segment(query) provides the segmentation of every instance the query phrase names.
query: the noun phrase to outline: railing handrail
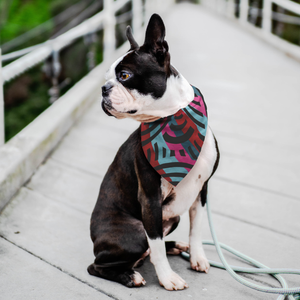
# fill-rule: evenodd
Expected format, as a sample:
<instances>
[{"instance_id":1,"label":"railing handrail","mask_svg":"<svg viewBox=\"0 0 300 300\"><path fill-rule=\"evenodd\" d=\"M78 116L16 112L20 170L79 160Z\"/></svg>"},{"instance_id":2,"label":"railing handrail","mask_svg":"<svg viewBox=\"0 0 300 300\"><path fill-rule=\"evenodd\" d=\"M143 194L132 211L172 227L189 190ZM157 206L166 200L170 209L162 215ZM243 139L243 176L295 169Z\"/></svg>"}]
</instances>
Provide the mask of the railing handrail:
<instances>
[{"instance_id":1,"label":"railing handrail","mask_svg":"<svg viewBox=\"0 0 300 300\"><path fill-rule=\"evenodd\" d=\"M1 47L0 50L0 146L4 144L5 139L4 128L4 103L3 92L2 75L2 69L1 52Z\"/></svg>"},{"instance_id":2,"label":"railing handrail","mask_svg":"<svg viewBox=\"0 0 300 300\"><path fill-rule=\"evenodd\" d=\"M294 2L289 0L272 0L270 1L282 7L287 10L288 10L292 12L300 15L300 4Z\"/></svg>"},{"instance_id":3,"label":"railing handrail","mask_svg":"<svg viewBox=\"0 0 300 300\"><path fill-rule=\"evenodd\" d=\"M175 0L165 0L162 2L159 0L144 1L140 0L104 0L102 11L98 13L57 37L49 40L41 44L17 52L11 53L10 57L19 57L16 60L2 68L1 51L0 54L0 69L1 67L0 78L0 146L4 144L4 120L3 107L4 103L3 94L3 85L7 82L23 73L33 67L44 61L51 56L54 58L51 66L53 75L52 80L53 87L49 90L51 103L59 98L59 92L58 77L60 70L59 51L69 45L74 41L85 36L91 35L103 28L104 33L103 48L103 63L116 53L116 48L115 25L127 20L131 13L125 13L116 17L116 13L130 1L132 4L132 22L133 32L137 33L145 22L143 23L149 16L149 14L158 11L163 12L175 2ZM90 69L95 65L92 62Z\"/></svg>"},{"instance_id":4,"label":"railing handrail","mask_svg":"<svg viewBox=\"0 0 300 300\"><path fill-rule=\"evenodd\" d=\"M4 112L3 85L7 82L20 75L29 69L32 68L54 54L58 52L70 44L74 41L87 35L98 31L105 27L105 33L103 60L109 58L113 53L115 49L114 34L114 24L110 24L112 19L112 15L115 16L115 13L130 1L132 1L133 7L140 6L134 3L140 2L141 0L119 0L115 1L111 0L105 0L103 10L64 33L53 39L51 39L39 45L34 46L29 49L28 50L25 55L19 58L2 68L1 51L0 54L0 100L0 146L4 144ZM107 44L111 44L114 45L107 50ZM135 22L135 26L140 25Z\"/></svg>"},{"instance_id":5,"label":"railing handrail","mask_svg":"<svg viewBox=\"0 0 300 300\"><path fill-rule=\"evenodd\" d=\"M29 30L13 39L2 44L1 47L4 52L8 52L8 50L9 50L18 46L19 46L25 42L26 42L37 35L42 33L48 29L50 24L55 23L53 24L58 25L60 24L66 20L66 18L72 18L76 16L84 7L85 5L85 1L83 0L81 1L76 3L69 7L52 18L37 26L30 30ZM2 57L4 56L3 54Z\"/></svg>"},{"instance_id":6,"label":"railing handrail","mask_svg":"<svg viewBox=\"0 0 300 300\"><path fill-rule=\"evenodd\" d=\"M33 50L3 68L2 75L3 84L9 81L15 77L23 73L28 69L35 66L43 60L50 56L53 51L59 51L77 39L88 34L99 30L103 27L103 23L105 20L105 14L107 15L111 12L107 12L105 6L110 0L104 2L104 9L100 12L73 28L54 39L46 41L47 42L41 44L37 49L33 48ZM298 4L289 0L264 0L264 10L267 5L274 3L292 12L300 15L300 4ZM119 0L112 3L112 10L114 13L131 0ZM250 7L247 0L241 0L241 6L249 9ZM212 0L205 0L207 1L201 1L206 5L212 7ZM215 3L220 3L220 1L216 1ZM209 5L207 3L209 1Z\"/></svg>"},{"instance_id":7,"label":"railing handrail","mask_svg":"<svg viewBox=\"0 0 300 300\"><path fill-rule=\"evenodd\" d=\"M99 13L63 34L52 40L49 40L42 45L38 48L11 63L3 68L3 81L6 82L19 75L26 71L28 69L35 66L43 60L50 56L52 52L61 50L67 46L73 41L98 29L99 30L101 25L103 21L104 15L103 11Z\"/></svg>"},{"instance_id":8,"label":"railing handrail","mask_svg":"<svg viewBox=\"0 0 300 300\"><path fill-rule=\"evenodd\" d=\"M2 73L3 80L3 84L9 81L15 77L23 73L30 68L31 68L38 64L43 60L50 56L53 51L60 51L71 43L75 40L89 34L99 30L103 28L103 24L107 19L111 19L111 12L115 13L127 3L132 0L119 0L111 3L113 8L109 12L105 6L112 1L108 0L104 1L104 6L103 10L92 17L84 21L80 24L71 29L59 36L53 39L41 44L37 49L34 49L27 54L4 67Z\"/></svg>"},{"instance_id":9,"label":"railing handrail","mask_svg":"<svg viewBox=\"0 0 300 300\"><path fill-rule=\"evenodd\" d=\"M3 83L7 82L19 75L23 73L28 69L35 66L43 60L50 56L53 51L58 51L64 48L74 40L79 38L91 32L96 30L101 26L104 16L103 10L101 12L86 20L77 26L64 33L53 40L49 40L42 44L37 48L20 58L11 63L3 68Z\"/></svg>"},{"instance_id":10,"label":"railing handrail","mask_svg":"<svg viewBox=\"0 0 300 300\"><path fill-rule=\"evenodd\" d=\"M252 32L256 34L274 46L287 54L292 57L300 61L300 47L287 41L280 37L272 33L272 20L275 20L281 17L281 19L283 14L279 15L272 11L272 3L276 4L287 10L300 16L300 4L293 2L289 0L263 0L263 8L260 10L262 18L262 29L254 26L248 22L248 12L251 7L248 0L240 0L239 7L239 16L238 21L245 27ZM234 0L201 0L201 4L202 4L208 8L225 15L231 18L235 18L235 10L237 5ZM300 17L297 21L297 25L300 21ZM291 18L289 23L293 23Z\"/></svg>"},{"instance_id":11,"label":"railing handrail","mask_svg":"<svg viewBox=\"0 0 300 300\"><path fill-rule=\"evenodd\" d=\"M116 59L130 48L127 42L111 53L106 52L106 58L97 66L63 95L57 103L51 106L9 141L4 145L0 145L0 211L26 181L30 178L37 168L44 160L72 126L76 121L91 105L98 98L101 93L101 83L104 79L104 73L114 59ZM162 13L168 9L175 0L150 0L145 2L145 16L143 19L142 8L142 0L132 0L132 12L141 12L136 21L133 13L132 20L133 26L137 40L141 37L142 21L149 18L149 14L155 12ZM104 34L109 28L114 26L115 21L108 23L107 19L115 19L113 15L109 15L104 7L104 15L102 15L100 23L103 22ZM130 0L123 0L116 2L112 0L105 0L111 2L111 11L115 12ZM2 84L0 84L0 131L4 123L1 117L1 111L3 100L1 91L2 89ZM40 57L48 55L48 45L35 50L39 52ZM68 40L60 41L57 47L65 44L72 38L77 38L80 34L72 36L69 31ZM26 59L30 53L18 60L24 64L28 63ZM82 29L81 35L94 29L90 27L86 30ZM115 33L113 32L110 38L115 40ZM53 60L57 59L58 55L53 55ZM24 65L23 69L29 67ZM110 36L106 36L107 40Z\"/></svg>"}]
</instances>

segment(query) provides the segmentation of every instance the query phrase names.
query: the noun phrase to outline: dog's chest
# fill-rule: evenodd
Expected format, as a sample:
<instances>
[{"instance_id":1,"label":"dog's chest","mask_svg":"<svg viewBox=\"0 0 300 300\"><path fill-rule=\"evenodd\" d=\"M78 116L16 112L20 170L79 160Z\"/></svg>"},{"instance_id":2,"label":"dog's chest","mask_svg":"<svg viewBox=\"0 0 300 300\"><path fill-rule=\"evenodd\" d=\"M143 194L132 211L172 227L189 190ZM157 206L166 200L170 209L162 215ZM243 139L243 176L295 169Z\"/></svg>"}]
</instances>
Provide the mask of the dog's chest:
<instances>
[{"instance_id":1,"label":"dog's chest","mask_svg":"<svg viewBox=\"0 0 300 300\"><path fill-rule=\"evenodd\" d=\"M163 205L163 218L168 219L182 214L191 207L193 203L197 198L202 188L204 183L208 180L211 175L213 171L214 166L217 159L217 151L215 141L212 132L208 126L207 134L200 154L195 165L182 181L175 187L163 178L161 178L161 187L163 199L170 197L171 201Z\"/></svg>"}]
</instances>

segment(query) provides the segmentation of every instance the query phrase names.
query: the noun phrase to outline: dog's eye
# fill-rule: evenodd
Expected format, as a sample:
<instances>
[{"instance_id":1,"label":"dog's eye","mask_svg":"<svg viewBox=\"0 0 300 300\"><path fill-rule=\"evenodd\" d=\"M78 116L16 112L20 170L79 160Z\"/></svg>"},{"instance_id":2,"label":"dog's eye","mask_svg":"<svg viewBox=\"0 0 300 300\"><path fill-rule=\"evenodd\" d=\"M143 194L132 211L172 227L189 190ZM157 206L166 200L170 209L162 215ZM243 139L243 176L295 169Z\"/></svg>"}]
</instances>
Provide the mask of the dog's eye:
<instances>
[{"instance_id":1,"label":"dog's eye","mask_svg":"<svg viewBox=\"0 0 300 300\"><path fill-rule=\"evenodd\" d=\"M121 80L125 80L129 78L130 76L130 74L126 72L121 72L120 74L120 78Z\"/></svg>"}]
</instances>

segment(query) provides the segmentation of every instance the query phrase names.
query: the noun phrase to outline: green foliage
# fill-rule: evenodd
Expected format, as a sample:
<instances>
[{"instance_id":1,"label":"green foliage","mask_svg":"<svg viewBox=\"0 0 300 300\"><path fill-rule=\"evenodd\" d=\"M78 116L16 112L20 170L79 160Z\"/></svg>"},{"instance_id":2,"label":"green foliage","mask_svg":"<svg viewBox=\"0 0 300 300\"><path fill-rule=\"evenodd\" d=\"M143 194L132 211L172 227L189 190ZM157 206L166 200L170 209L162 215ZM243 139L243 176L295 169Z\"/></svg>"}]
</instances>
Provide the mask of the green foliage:
<instances>
[{"instance_id":1,"label":"green foliage","mask_svg":"<svg viewBox=\"0 0 300 300\"><path fill-rule=\"evenodd\" d=\"M299 45L300 45L300 27L299 25L289 24L285 24L284 26L284 30L282 34L282 38L294 44Z\"/></svg>"},{"instance_id":2,"label":"green foliage","mask_svg":"<svg viewBox=\"0 0 300 300\"><path fill-rule=\"evenodd\" d=\"M2 0L1 3L1 42L2 44L10 40L35 27L51 18L51 1L39 0Z\"/></svg>"},{"instance_id":3,"label":"green foliage","mask_svg":"<svg viewBox=\"0 0 300 300\"><path fill-rule=\"evenodd\" d=\"M45 82L42 78L41 65L40 65L27 72L25 76L29 76L31 81L28 90L28 95L27 100L18 104L11 106L5 107L5 135L6 141L13 137L17 133L20 131L31 122L40 114L47 108L50 106L49 101L48 90L50 87L49 83ZM13 82L4 86L4 94L13 83Z\"/></svg>"},{"instance_id":4,"label":"green foliage","mask_svg":"<svg viewBox=\"0 0 300 300\"><path fill-rule=\"evenodd\" d=\"M8 83L4 84L5 116L5 129L6 141L11 138L31 122L46 109L50 106L48 92L51 85L51 80L45 76L41 70L41 64L40 64ZM35 36L20 46L22 48L47 40L55 29L53 23L49 20L80 0L56 0L52 1L42 0L0 0L0 40L2 44L36 27L43 23L43 33ZM86 54L87 56L88 46L84 44L83 39L80 39L60 52L60 61L62 65L62 71L59 78L60 82L67 78L71 79L71 83L61 90L61 96L88 72ZM97 34L98 39L94 46L97 50L96 59L97 64L102 61L102 40L103 32L101 31ZM9 52L17 49L14 46ZM73 66L76 61L76 67Z\"/></svg>"}]
</instances>

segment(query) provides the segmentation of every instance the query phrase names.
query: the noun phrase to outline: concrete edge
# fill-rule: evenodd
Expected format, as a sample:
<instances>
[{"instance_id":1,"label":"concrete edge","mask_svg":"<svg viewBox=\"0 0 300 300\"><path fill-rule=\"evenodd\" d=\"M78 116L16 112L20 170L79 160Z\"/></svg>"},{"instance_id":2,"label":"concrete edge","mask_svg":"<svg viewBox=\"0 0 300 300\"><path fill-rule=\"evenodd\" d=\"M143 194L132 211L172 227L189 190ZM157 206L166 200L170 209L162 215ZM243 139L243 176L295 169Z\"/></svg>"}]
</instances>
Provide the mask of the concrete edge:
<instances>
[{"instance_id":1,"label":"concrete edge","mask_svg":"<svg viewBox=\"0 0 300 300\"><path fill-rule=\"evenodd\" d=\"M28 181L38 167L45 159L74 124L83 114L88 107L101 95L101 87L104 80L104 74L114 58L116 59L127 51L130 46L126 43L117 50L116 50L109 62L104 62L98 66L82 79L64 95L57 100L53 105L46 110L20 132L4 145L0 147L0 212L26 181Z\"/></svg>"}]
</instances>

